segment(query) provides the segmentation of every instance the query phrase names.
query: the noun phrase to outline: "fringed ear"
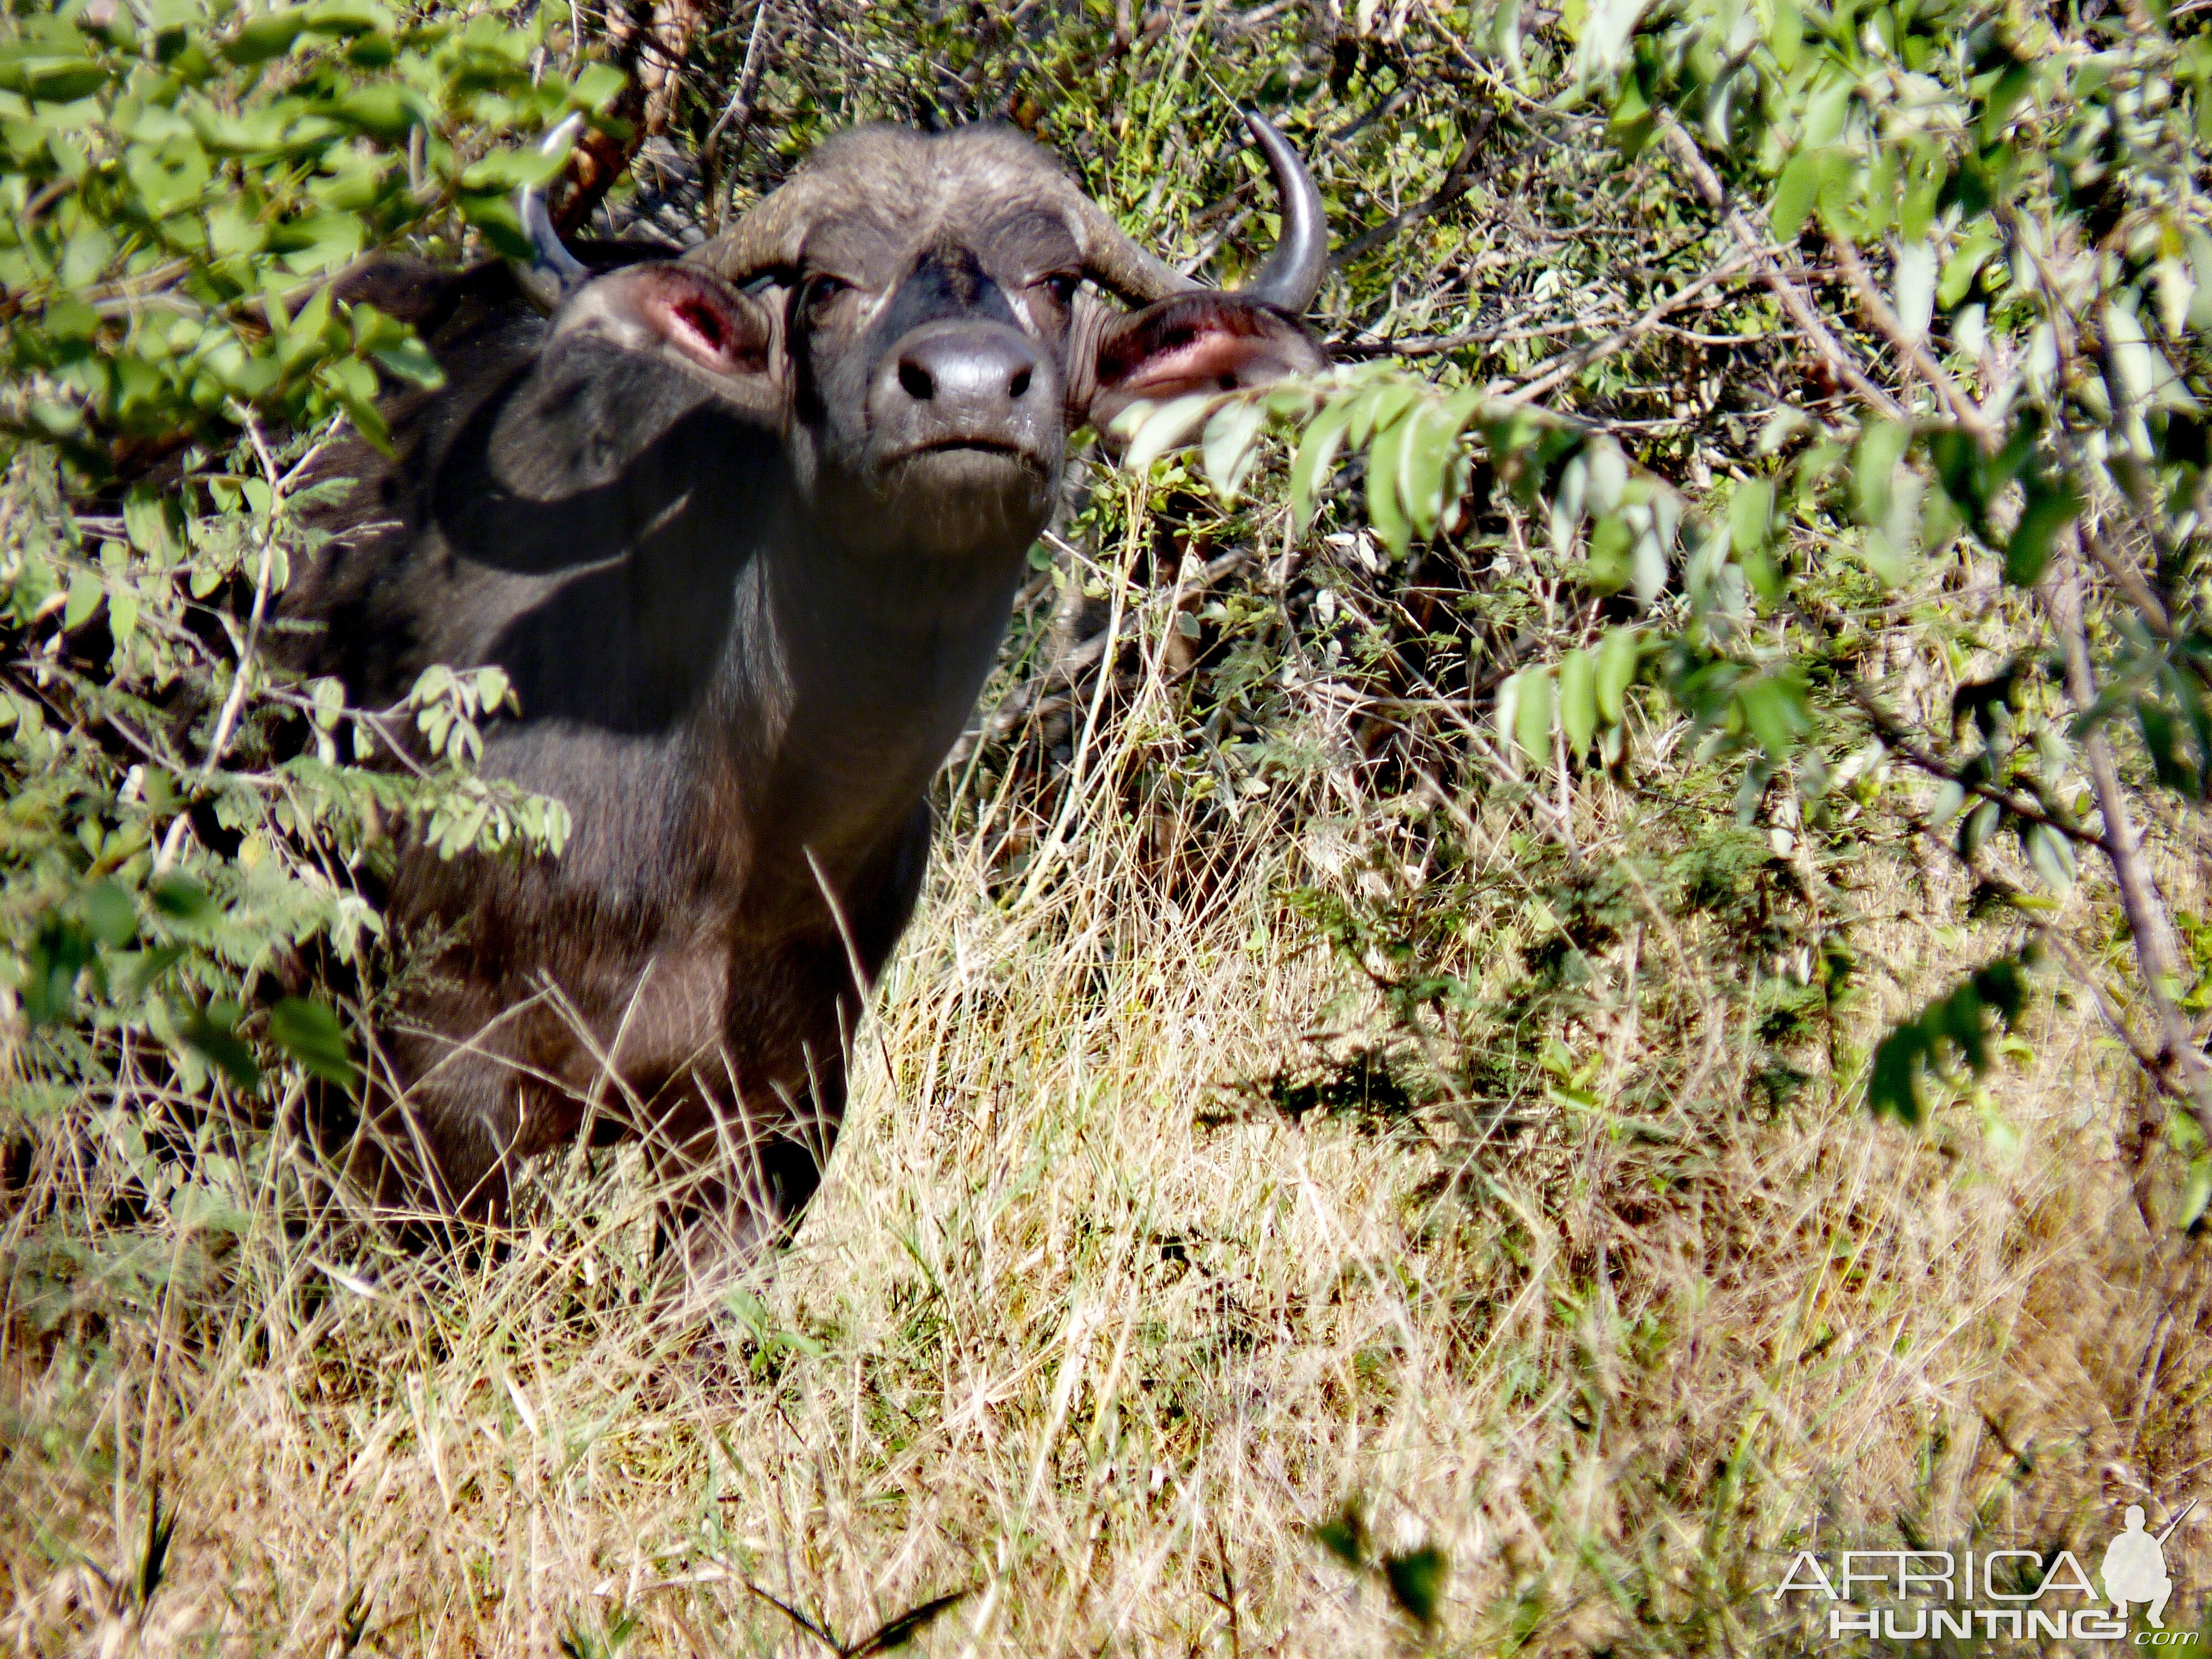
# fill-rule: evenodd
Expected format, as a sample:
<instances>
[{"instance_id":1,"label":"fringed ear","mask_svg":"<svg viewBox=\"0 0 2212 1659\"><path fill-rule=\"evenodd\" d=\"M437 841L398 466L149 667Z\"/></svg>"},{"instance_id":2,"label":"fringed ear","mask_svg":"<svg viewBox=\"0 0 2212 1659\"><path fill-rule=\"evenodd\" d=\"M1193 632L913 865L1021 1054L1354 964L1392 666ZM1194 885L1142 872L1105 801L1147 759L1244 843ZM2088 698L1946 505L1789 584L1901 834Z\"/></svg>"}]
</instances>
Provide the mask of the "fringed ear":
<instances>
[{"instance_id":1,"label":"fringed ear","mask_svg":"<svg viewBox=\"0 0 2212 1659\"><path fill-rule=\"evenodd\" d=\"M1099 341L1091 395L1085 413L1091 424L1103 434L1122 410L1140 398L1158 402L1186 394L1265 385L1291 375L1317 372L1324 364L1323 354L1301 323L1272 306L1231 292L1200 291L1176 295L1107 324Z\"/></svg>"},{"instance_id":2,"label":"fringed ear","mask_svg":"<svg viewBox=\"0 0 2212 1659\"><path fill-rule=\"evenodd\" d=\"M780 331L775 316L751 297L698 266L663 263L635 265L596 278L563 305L554 321L553 337L592 334L628 349L659 355L704 376L741 401L751 403L776 379Z\"/></svg>"}]
</instances>

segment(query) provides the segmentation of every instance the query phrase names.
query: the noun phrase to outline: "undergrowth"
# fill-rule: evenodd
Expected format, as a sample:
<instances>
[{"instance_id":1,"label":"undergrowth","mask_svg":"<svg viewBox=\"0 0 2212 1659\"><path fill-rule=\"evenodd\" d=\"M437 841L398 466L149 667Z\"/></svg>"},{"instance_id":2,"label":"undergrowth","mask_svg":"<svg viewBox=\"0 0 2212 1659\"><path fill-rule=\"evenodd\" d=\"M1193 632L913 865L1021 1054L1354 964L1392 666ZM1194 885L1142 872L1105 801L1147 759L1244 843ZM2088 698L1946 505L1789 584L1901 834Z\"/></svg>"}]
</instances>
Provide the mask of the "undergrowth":
<instances>
[{"instance_id":1,"label":"undergrowth","mask_svg":"<svg viewBox=\"0 0 2212 1659\"><path fill-rule=\"evenodd\" d=\"M210 12L209 98L343 100L411 75L413 128L370 98L272 200L359 222L281 235L176 283L132 244L53 247L40 304L82 286L68 353L21 370L7 481L0 933L0 1642L21 1653L547 1653L1769 1654L1827 1642L1821 1606L1772 1594L1802 1548L2099 1548L2128 1501L2171 1519L2207 1459L2203 1157L2114 993L2139 976L2111 872L2020 809L2088 836L2068 749L2086 715L1994 524L1887 550L1903 495L1951 483L1930 404L1887 439L1778 301L1658 118L1710 121L1684 8L1654 14L1622 76L1590 79L1589 9L881 7L660 5L696 23L682 75L646 91L638 40L586 11L489 20L324 8L293 34ZM571 104L658 129L597 228L684 241L774 185L821 134L855 118L1011 118L1055 147L1133 229L1231 278L1267 241L1269 204L1235 133L1249 100L1315 158L1339 251L1319 319L1341 362L1391 357L1427 378L1358 370L1278 409L1301 442L1340 415L1345 472L1294 465L1257 413L1182 412L1196 443L1130 475L1090 451L1032 564L1000 668L943 778L932 885L858 1040L847 1133L792 1247L738 1284L694 1285L655 1243L652 1183L635 1152L577 1146L530 1171L505 1229L401 1231L335 1181L307 1108L374 1062L376 996L404 957L373 903L399 823L487 856L561 840L556 807L488 792L469 762L506 689L461 664L397 709L353 710L270 668L254 623L309 544L287 492L367 373L424 373L403 331L302 312L292 284L372 242L494 251L524 140ZM2212 907L2180 738L2152 723L2114 762L2183 947L2167 994L2197 1041L2212 990ZM147 348L194 416L183 449L123 422L84 367L143 345L149 293L237 335L238 360ZM1893 340L1843 323L1842 175L1797 181L1833 219L1778 261L1893 396L1910 380ZM87 173L67 114L17 145L53 179L112 178L123 219L189 173L158 118ZM48 18L11 17L0 91L78 92ZM2100 663L2148 661L2117 577L2097 567L2078 621ZM2202 1617L2203 1510L2172 1544L2177 1628ZM2009 69L1991 16L1948 14L1990 99ZM1917 1031L1899 1091L1915 1124L1867 1113L1877 1052ZM2033 493L2007 475L1975 500L2008 522ZM435 737L430 767L397 767L402 726ZM620 95L588 63L604 49L641 76Z\"/></svg>"}]
</instances>

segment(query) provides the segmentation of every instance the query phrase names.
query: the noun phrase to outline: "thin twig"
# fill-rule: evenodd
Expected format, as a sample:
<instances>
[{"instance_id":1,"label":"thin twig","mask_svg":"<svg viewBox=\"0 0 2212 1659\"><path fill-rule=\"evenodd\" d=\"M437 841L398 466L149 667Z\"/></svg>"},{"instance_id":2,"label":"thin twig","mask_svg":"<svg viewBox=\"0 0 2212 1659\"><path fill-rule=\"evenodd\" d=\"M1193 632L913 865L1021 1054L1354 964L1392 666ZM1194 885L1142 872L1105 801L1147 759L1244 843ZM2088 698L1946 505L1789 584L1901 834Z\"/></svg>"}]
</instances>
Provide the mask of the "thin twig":
<instances>
[{"instance_id":1,"label":"thin twig","mask_svg":"<svg viewBox=\"0 0 2212 1659\"><path fill-rule=\"evenodd\" d=\"M726 129L735 127L731 142L732 151L740 153L755 113L754 103L763 68L761 50L772 0L757 0L755 13L736 88L728 105L709 129L701 146L702 176L706 187L707 234L711 237L721 230L724 191L721 185L722 138Z\"/></svg>"},{"instance_id":2,"label":"thin twig","mask_svg":"<svg viewBox=\"0 0 2212 1659\"><path fill-rule=\"evenodd\" d=\"M1883 709L1865 682L1854 672L1849 676L1850 691L1886 746L1926 775L1956 786L1978 799L1990 801L2025 822L2051 830L2078 844L2109 853L2103 836L2069 822L2025 793L1990 781L1967 778L1960 769L1947 762L1915 739L1901 722Z\"/></svg>"},{"instance_id":3,"label":"thin twig","mask_svg":"<svg viewBox=\"0 0 2212 1659\"><path fill-rule=\"evenodd\" d=\"M1741 248L1758 251L1762 279L1795 324L1829 364L1836 376L1891 420L1909 420L1909 412L1890 392L1876 383L1833 333L1806 294L1790 279L1774 254L1764 252L1767 245L1742 210L1729 203L1725 189L1687 131L1670 115L1662 124L1667 143L1711 209L1723 215L1724 222Z\"/></svg>"},{"instance_id":4,"label":"thin twig","mask_svg":"<svg viewBox=\"0 0 2212 1659\"><path fill-rule=\"evenodd\" d=\"M286 490L321 452L323 442L314 443L289 471L281 470L267 445L256 416L249 410L243 412L241 422L254 449L270 490L270 501L265 513L253 599L234 676L195 782L203 787L210 780L231 743L250 684L255 656L266 617L276 550ZM173 865L191 814L180 811L166 832L154 868L164 873Z\"/></svg>"},{"instance_id":5,"label":"thin twig","mask_svg":"<svg viewBox=\"0 0 2212 1659\"><path fill-rule=\"evenodd\" d=\"M1651 305L1641 316L1601 340L1561 355L1537 377L1503 393L1501 400L1508 404L1523 404L1547 392L1584 368L1624 349L1711 286L1728 279L1759 256L1761 249L1742 249L1718 266L1688 283L1673 295Z\"/></svg>"},{"instance_id":6,"label":"thin twig","mask_svg":"<svg viewBox=\"0 0 2212 1659\"><path fill-rule=\"evenodd\" d=\"M1952 418L1988 449L1996 448L1997 430L1978 404L1952 377L1905 326L1871 279L1856 250L1848 240L1838 240L1831 245L1835 264L1873 325L1936 392Z\"/></svg>"},{"instance_id":7,"label":"thin twig","mask_svg":"<svg viewBox=\"0 0 2212 1659\"><path fill-rule=\"evenodd\" d=\"M2106 542L2099 529L2085 517L2081 522L2084 545L2088 552L2117 583L2125 599L2142 616L2146 626L2161 640L2171 641L2177 636L2166 609L2133 563L2123 557Z\"/></svg>"}]
</instances>

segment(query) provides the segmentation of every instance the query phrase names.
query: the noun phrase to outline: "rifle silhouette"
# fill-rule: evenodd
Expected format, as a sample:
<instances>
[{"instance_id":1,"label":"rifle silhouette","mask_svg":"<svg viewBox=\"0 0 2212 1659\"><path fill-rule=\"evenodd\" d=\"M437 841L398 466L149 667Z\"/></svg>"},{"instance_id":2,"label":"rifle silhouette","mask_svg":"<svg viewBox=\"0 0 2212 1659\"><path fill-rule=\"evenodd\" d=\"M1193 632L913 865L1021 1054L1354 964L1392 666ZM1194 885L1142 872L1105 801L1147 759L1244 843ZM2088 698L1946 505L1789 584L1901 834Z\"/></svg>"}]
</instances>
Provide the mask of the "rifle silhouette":
<instances>
[{"instance_id":1,"label":"rifle silhouette","mask_svg":"<svg viewBox=\"0 0 2212 1659\"><path fill-rule=\"evenodd\" d=\"M2197 1504L2197 1500L2192 1498L2175 1516L2166 1529L2157 1535L2154 1541L2162 1547L2166 1540Z\"/></svg>"}]
</instances>

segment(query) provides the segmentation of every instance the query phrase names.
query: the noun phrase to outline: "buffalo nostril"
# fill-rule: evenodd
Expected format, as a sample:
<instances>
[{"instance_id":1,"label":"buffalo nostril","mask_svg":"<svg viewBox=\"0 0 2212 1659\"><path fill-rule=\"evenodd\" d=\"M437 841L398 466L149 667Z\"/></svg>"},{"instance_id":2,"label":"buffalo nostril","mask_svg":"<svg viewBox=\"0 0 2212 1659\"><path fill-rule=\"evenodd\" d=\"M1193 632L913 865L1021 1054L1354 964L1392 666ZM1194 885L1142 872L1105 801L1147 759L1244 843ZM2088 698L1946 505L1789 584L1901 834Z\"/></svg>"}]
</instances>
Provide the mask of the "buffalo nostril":
<instances>
[{"instance_id":1,"label":"buffalo nostril","mask_svg":"<svg viewBox=\"0 0 2212 1659\"><path fill-rule=\"evenodd\" d=\"M1025 396L1030 388L1031 379L1031 368L1025 365L1017 371L1009 382L1008 391L1011 398L1017 400Z\"/></svg>"},{"instance_id":2,"label":"buffalo nostril","mask_svg":"<svg viewBox=\"0 0 2212 1659\"><path fill-rule=\"evenodd\" d=\"M916 362L909 360L901 362L898 370L898 380L903 390L916 401L927 401L933 397L936 388L934 380L927 370Z\"/></svg>"}]
</instances>

